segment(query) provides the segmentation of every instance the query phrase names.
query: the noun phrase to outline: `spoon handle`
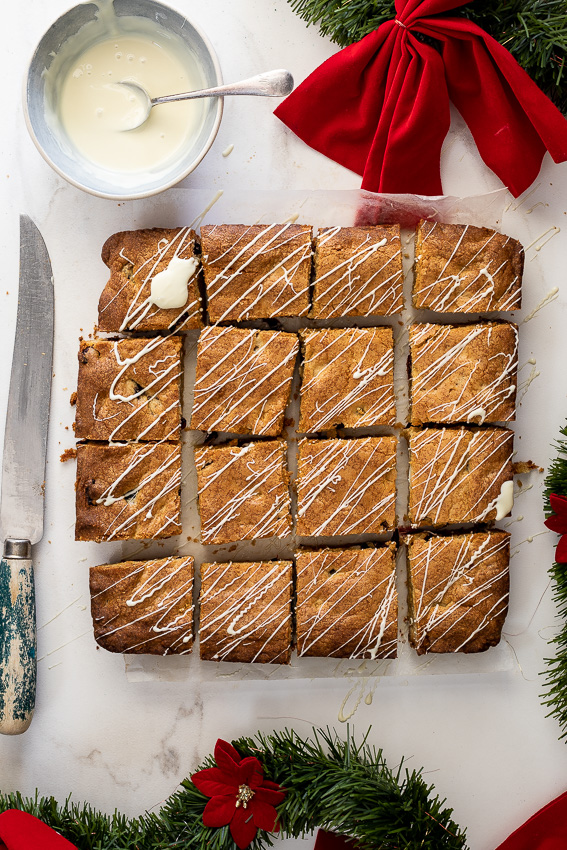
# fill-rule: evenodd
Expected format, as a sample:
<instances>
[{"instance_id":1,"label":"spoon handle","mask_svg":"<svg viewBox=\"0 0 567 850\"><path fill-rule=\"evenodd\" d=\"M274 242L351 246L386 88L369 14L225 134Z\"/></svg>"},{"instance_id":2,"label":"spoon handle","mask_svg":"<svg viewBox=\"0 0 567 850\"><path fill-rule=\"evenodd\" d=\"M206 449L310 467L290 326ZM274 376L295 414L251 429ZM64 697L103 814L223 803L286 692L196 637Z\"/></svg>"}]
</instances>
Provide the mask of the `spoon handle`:
<instances>
[{"instance_id":1,"label":"spoon handle","mask_svg":"<svg viewBox=\"0 0 567 850\"><path fill-rule=\"evenodd\" d=\"M164 103L206 97L230 95L267 96L285 96L292 91L294 83L291 73L286 70L280 69L259 74L239 82L201 90L158 97L151 100L152 106Z\"/></svg>"}]
</instances>

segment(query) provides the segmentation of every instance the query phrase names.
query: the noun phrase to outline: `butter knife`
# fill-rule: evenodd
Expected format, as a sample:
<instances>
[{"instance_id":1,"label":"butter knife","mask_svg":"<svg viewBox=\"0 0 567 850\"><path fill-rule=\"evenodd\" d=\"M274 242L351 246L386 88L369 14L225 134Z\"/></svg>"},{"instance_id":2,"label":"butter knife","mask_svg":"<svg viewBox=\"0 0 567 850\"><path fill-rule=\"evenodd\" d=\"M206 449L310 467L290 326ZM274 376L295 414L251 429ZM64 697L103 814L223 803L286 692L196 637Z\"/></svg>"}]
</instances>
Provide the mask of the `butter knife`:
<instances>
[{"instance_id":1,"label":"butter knife","mask_svg":"<svg viewBox=\"0 0 567 850\"><path fill-rule=\"evenodd\" d=\"M27 215L20 217L20 268L17 319L7 411L2 466L0 509L0 525L3 555L0 565L0 734L21 734L29 727L35 706L36 680L36 636L34 580L32 562L32 547L43 536L43 522L46 450L51 389L54 315L54 294L51 264L44 241L36 226Z\"/></svg>"}]
</instances>

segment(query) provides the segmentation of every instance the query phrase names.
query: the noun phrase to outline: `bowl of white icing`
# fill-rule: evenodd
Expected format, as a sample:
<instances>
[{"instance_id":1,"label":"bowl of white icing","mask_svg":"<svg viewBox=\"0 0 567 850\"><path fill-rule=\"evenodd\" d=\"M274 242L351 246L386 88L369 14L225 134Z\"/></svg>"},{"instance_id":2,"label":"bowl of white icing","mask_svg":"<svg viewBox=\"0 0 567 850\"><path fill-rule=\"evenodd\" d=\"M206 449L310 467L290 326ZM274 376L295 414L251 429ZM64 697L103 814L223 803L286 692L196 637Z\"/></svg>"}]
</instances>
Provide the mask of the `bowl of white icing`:
<instances>
[{"instance_id":1,"label":"bowl of white icing","mask_svg":"<svg viewBox=\"0 0 567 850\"><path fill-rule=\"evenodd\" d=\"M24 101L26 121L31 137L46 161L70 183L100 197L121 200L147 197L175 185L197 167L213 143L222 118L223 98L206 98L154 106L146 123L135 129L127 129L130 89L120 83L132 81L144 87L152 97L222 85L222 76L217 57L205 33L182 14L153 0L95 0L71 8L48 29L34 52L25 82Z\"/></svg>"}]
</instances>

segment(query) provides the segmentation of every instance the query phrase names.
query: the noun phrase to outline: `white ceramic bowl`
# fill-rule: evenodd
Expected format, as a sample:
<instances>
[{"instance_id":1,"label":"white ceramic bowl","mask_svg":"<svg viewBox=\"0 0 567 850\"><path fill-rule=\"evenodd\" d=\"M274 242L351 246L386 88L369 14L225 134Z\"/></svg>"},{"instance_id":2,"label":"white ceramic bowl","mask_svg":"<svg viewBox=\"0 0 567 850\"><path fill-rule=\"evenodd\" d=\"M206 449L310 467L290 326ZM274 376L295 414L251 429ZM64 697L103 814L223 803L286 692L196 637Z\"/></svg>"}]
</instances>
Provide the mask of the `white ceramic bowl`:
<instances>
[{"instance_id":1,"label":"white ceramic bowl","mask_svg":"<svg viewBox=\"0 0 567 850\"><path fill-rule=\"evenodd\" d=\"M135 175L109 171L87 162L66 143L63 132L53 120L49 120L45 105L54 98L52 76L46 73L64 43L86 25L95 21L98 8L94 3L84 3L72 8L58 19L43 36L32 57L25 82L24 101L25 118L31 136L39 151L52 168L73 185L99 197L120 200L143 198L160 192L178 183L197 167L213 143L221 121L223 108L223 98L208 98L201 102L206 104L204 121L199 132L175 158L153 173ZM217 57L206 35L182 14L153 0L114 0L115 16L132 16L146 18L179 37L187 44L200 68L206 87L222 85L222 76Z\"/></svg>"}]
</instances>

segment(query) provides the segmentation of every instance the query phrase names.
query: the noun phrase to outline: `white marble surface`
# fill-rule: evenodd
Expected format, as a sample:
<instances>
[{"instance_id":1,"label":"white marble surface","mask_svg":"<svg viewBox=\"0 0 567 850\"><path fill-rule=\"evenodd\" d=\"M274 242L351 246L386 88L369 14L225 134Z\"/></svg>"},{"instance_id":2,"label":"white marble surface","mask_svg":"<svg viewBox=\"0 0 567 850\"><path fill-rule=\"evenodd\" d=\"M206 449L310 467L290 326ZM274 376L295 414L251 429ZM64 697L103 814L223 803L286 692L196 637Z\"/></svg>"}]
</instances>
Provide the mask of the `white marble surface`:
<instances>
[{"instance_id":1,"label":"white marble surface","mask_svg":"<svg viewBox=\"0 0 567 850\"><path fill-rule=\"evenodd\" d=\"M424 766L427 777L454 808L457 821L468 829L471 850L492 850L513 828L566 787L567 749L558 739L558 727L540 704L541 675L556 621L546 569L552 560L553 535L542 533L541 476L531 476L514 511L514 548L511 612L505 629L514 660L510 670L496 673L372 680L300 679L285 681L127 681L122 657L95 650L88 607L88 549L73 540L73 463L59 464L59 454L73 444L68 400L76 379L75 353L79 332L91 332L104 271L98 258L101 244L112 231L130 226L135 213L133 206L89 197L51 173L26 135L19 95L28 57L46 27L67 8L67 0L14 0L4 5L1 30L0 239L3 270L0 294L0 356L0 438L3 427L15 317L18 264L18 212L27 212L41 224L53 262L56 286L56 346L46 494L46 532L35 554L38 603L39 679L36 714L30 730L22 737L0 739L0 789L53 795L62 802L68 793L101 808L134 814L159 805L211 750L216 739L291 725L302 735L313 725L333 725L344 731L338 716L348 716L360 734L372 724L371 741L382 748L393 766L405 755L410 768ZM540 251L528 250L524 317L556 285L560 296L522 327L521 362L534 355L541 373L526 393L519 412L520 455L545 465L567 411L564 332L567 304L565 281L567 166L546 162L532 192L507 208L503 228L530 243L554 225L562 229ZM358 187L360 179L305 147L271 116L273 103L260 100L226 100L223 123L212 150L184 187L214 194L218 189L346 189ZM336 48L292 13L285 0L177 0L175 5L203 26L216 46L227 81L270 67L288 67L299 81ZM442 158L445 192L463 195L498 189L499 183L482 165L457 115ZM148 219L152 202L146 201L142 213ZM232 143L235 149L228 158L221 154Z\"/></svg>"}]
</instances>

